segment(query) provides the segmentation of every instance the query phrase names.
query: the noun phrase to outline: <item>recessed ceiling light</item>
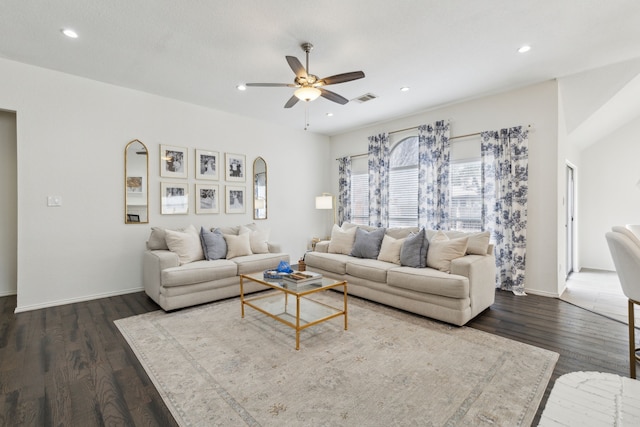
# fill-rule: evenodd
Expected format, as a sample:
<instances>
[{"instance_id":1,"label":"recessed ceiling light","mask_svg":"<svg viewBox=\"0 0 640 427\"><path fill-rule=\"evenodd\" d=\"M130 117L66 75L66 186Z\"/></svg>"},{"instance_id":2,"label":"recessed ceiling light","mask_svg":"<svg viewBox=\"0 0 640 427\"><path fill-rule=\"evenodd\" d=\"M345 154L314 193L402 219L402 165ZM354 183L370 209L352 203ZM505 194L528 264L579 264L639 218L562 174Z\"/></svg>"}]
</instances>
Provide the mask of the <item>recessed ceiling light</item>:
<instances>
[{"instance_id":1,"label":"recessed ceiling light","mask_svg":"<svg viewBox=\"0 0 640 427\"><path fill-rule=\"evenodd\" d=\"M327 112L326 115L328 117L332 117L333 115L333 113L329 112Z\"/></svg>"},{"instance_id":2,"label":"recessed ceiling light","mask_svg":"<svg viewBox=\"0 0 640 427\"><path fill-rule=\"evenodd\" d=\"M521 46L518 50L519 53L524 53L530 51L531 47L528 45L523 45L525 46Z\"/></svg>"},{"instance_id":3,"label":"recessed ceiling light","mask_svg":"<svg viewBox=\"0 0 640 427\"><path fill-rule=\"evenodd\" d=\"M399 89L403 92L406 92L410 90L410 88L405 86L406 87L402 87Z\"/></svg>"},{"instance_id":4,"label":"recessed ceiling light","mask_svg":"<svg viewBox=\"0 0 640 427\"><path fill-rule=\"evenodd\" d=\"M244 84L240 84L236 86L237 90L241 91L245 91L246 90L246 86Z\"/></svg>"},{"instance_id":5,"label":"recessed ceiling light","mask_svg":"<svg viewBox=\"0 0 640 427\"><path fill-rule=\"evenodd\" d=\"M62 29L61 32L66 36L70 38L78 38L78 35L74 30L66 28L67 29Z\"/></svg>"}]
</instances>

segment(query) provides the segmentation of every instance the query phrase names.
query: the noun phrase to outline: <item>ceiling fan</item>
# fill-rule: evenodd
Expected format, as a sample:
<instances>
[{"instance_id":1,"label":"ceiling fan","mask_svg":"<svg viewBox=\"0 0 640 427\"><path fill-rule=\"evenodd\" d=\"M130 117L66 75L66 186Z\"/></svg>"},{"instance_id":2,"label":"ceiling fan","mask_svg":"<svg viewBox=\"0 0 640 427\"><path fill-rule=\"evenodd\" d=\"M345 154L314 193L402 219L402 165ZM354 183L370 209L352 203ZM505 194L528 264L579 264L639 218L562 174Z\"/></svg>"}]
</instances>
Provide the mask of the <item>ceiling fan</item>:
<instances>
[{"instance_id":1,"label":"ceiling fan","mask_svg":"<svg viewBox=\"0 0 640 427\"><path fill-rule=\"evenodd\" d=\"M290 56L286 56L286 60L296 76L293 84L281 83L247 83L246 87L291 87L298 88L284 106L284 108L291 108L300 100L308 102L316 99L321 96L329 100L343 105L349 102L346 98L334 92L324 89L324 86L341 83L364 78L365 74L361 71L343 73L320 79L315 75L309 73L309 54L313 47L311 43L306 42L301 45L306 54L306 69L296 57Z\"/></svg>"}]
</instances>

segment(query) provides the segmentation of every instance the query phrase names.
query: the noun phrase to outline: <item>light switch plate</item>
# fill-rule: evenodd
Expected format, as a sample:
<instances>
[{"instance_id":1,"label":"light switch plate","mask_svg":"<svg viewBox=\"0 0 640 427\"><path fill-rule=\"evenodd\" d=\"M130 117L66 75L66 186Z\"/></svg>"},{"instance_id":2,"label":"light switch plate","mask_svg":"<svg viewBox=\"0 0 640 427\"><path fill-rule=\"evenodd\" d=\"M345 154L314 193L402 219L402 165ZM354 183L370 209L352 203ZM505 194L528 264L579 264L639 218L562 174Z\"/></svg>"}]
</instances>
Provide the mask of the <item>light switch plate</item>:
<instances>
[{"instance_id":1,"label":"light switch plate","mask_svg":"<svg viewBox=\"0 0 640 427\"><path fill-rule=\"evenodd\" d=\"M60 196L48 196L47 199L47 206L52 207L58 207L62 206L62 200Z\"/></svg>"}]
</instances>

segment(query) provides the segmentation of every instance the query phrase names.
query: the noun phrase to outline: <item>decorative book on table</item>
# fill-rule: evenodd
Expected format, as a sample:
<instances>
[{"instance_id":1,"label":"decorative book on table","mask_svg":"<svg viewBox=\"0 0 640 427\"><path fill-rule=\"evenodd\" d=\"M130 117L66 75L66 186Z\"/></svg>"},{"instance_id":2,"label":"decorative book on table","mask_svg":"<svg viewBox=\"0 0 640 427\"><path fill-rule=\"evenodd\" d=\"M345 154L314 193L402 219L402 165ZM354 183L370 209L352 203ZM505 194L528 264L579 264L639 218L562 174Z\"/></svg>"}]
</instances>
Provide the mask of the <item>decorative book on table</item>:
<instances>
[{"instance_id":1,"label":"decorative book on table","mask_svg":"<svg viewBox=\"0 0 640 427\"><path fill-rule=\"evenodd\" d=\"M293 272L282 276L282 280L288 283L299 284L307 284L321 281L322 277L322 274L313 272L306 271L302 272L298 271Z\"/></svg>"}]
</instances>

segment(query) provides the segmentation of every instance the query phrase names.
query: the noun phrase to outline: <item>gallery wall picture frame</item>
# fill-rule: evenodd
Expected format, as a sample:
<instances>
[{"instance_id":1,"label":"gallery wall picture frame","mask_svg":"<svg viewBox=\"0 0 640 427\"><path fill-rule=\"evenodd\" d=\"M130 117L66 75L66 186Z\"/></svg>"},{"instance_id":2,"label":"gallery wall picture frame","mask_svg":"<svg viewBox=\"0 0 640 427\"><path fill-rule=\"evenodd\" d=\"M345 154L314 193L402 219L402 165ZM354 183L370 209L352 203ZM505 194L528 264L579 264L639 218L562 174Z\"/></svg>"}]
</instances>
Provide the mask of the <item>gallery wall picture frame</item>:
<instances>
[{"instance_id":1,"label":"gallery wall picture frame","mask_svg":"<svg viewBox=\"0 0 640 427\"><path fill-rule=\"evenodd\" d=\"M227 185L225 193L226 209L226 213L230 214L241 213L245 213L246 211L247 198L246 197L246 187L242 186L231 186Z\"/></svg>"},{"instance_id":2,"label":"gallery wall picture frame","mask_svg":"<svg viewBox=\"0 0 640 427\"><path fill-rule=\"evenodd\" d=\"M188 183L161 182L161 214L165 215L180 214L188 214L189 210L189 200Z\"/></svg>"},{"instance_id":3,"label":"gallery wall picture frame","mask_svg":"<svg viewBox=\"0 0 640 427\"><path fill-rule=\"evenodd\" d=\"M215 214L219 213L219 184L195 184L195 210L196 214Z\"/></svg>"},{"instance_id":4,"label":"gallery wall picture frame","mask_svg":"<svg viewBox=\"0 0 640 427\"><path fill-rule=\"evenodd\" d=\"M188 148L161 144L160 147L160 176L170 178L187 178L188 162L188 153L187 149Z\"/></svg>"},{"instance_id":5,"label":"gallery wall picture frame","mask_svg":"<svg viewBox=\"0 0 640 427\"><path fill-rule=\"evenodd\" d=\"M199 149L195 149L195 178L205 180L219 180L219 173L221 165L221 160L219 154L219 152Z\"/></svg>"},{"instance_id":6,"label":"gallery wall picture frame","mask_svg":"<svg viewBox=\"0 0 640 427\"><path fill-rule=\"evenodd\" d=\"M230 181L245 182L246 178L246 156L239 154L225 153L225 177L226 181Z\"/></svg>"}]
</instances>

